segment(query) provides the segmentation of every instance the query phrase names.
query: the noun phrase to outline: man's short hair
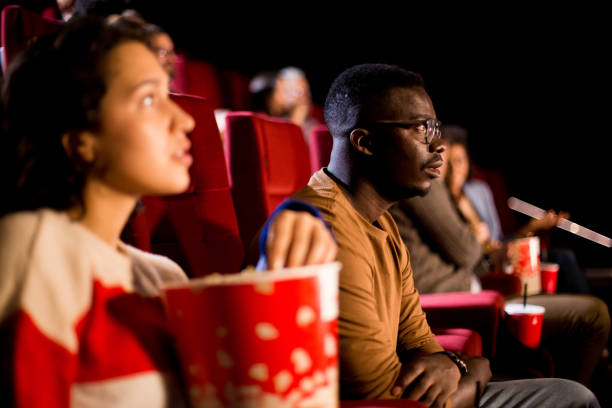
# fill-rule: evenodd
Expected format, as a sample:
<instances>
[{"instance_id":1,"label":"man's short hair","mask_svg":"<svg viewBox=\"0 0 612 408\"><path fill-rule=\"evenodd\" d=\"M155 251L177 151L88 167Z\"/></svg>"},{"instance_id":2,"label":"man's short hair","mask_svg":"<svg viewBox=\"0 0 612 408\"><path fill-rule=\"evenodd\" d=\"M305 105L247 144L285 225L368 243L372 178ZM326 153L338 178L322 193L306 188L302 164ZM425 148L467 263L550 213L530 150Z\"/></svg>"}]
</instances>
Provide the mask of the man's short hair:
<instances>
[{"instance_id":1,"label":"man's short hair","mask_svg":"<svg viewBox=\"0 0 612 408\"><path fill-rule=\"evenodd\" d=\"M333 81L325 101L324 113L325 121L331 133L334 137L346 135L358 122L366 107L373 103L375 98L390 89L398 87L424 87L424 82L421 75L404 69L398 66L385 64L360 64L352 67L344 71Z\"/></svg>"}]
</instances>

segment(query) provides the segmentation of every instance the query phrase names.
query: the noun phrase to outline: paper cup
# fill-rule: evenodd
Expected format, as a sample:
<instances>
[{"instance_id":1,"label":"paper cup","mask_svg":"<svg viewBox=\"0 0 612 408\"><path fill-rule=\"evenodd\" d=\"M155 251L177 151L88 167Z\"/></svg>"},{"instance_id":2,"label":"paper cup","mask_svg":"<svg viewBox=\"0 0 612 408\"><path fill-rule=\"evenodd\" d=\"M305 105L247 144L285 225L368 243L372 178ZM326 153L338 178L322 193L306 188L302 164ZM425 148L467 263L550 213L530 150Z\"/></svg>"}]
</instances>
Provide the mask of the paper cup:
<instances>
[{"instance_id":1,"label":"paper cup","mask_svg":"<svg viewBox=\"0 0 612 408\"><path fill-rule=\"evenodd\" d=\"M532 348L538 348L541 338L543 315L545 311L544 307L536 305L510 304L506 304L505 307L507 327L512 334L522 343L526 346Z\"/></svg>"},{"instance_id":2,"label":"paper cup","mask_svg":"<svg viewBox=\"0 0 612 408\"><path fill-rule=\"evenodd\" d=\"M553 263L541 263L540 267L541 271L541 286L543 292L552 294L556 292L557 280L559 268L559 264Z\"/></svg>"},{"instance_id":3,"label":"paper cup","mask_svg":"<svg viewBox=\"0 0 612 408\"><path fill-rule=\"evenodd\" d=\"M541 291L540 268L540 242L538 237L529 237L510 241L507 245L508 262L506 266L506 273L513 274L521 280L522 285L521 294L523 294L525 284L527 284L527 295L537 294Z\"/></svg>"},{"instance_id":4,"label":"paper cup","mask_svg":"<svg viewBox=\"0 0 612 408\"><path fill-rule=\"evenodd\" d=\"M191 404L195 407L338 407L338 361L337 342L338 282L339 262L322 265L288 269L272 272L252 272L230 275L219 275L193 280L186 284L163 287L168 320L179 353Z\"/></svg>"}]
</instances>

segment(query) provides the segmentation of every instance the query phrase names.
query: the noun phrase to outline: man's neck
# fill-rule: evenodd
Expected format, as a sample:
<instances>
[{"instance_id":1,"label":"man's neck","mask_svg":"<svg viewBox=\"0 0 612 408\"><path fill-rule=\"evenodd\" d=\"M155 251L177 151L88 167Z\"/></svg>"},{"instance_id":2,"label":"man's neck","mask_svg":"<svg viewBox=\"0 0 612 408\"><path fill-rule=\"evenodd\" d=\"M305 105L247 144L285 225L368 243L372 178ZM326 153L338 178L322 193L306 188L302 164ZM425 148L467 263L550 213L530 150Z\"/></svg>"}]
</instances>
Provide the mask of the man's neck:
<instances>
[{"instance_id":1,"label":"man's neck","mask_svg":"<svg viewBox=\"0 0 612 408\"><path fill-rule=\"evenodd\" d=\"M347 199L357 212L369 222L373 224L384 212L390 208L393 202L389 201L381 196L369 180L359 176L350 171L345 171L332 165L324 171L336 182Z\"/></svg>"}]
</instances>

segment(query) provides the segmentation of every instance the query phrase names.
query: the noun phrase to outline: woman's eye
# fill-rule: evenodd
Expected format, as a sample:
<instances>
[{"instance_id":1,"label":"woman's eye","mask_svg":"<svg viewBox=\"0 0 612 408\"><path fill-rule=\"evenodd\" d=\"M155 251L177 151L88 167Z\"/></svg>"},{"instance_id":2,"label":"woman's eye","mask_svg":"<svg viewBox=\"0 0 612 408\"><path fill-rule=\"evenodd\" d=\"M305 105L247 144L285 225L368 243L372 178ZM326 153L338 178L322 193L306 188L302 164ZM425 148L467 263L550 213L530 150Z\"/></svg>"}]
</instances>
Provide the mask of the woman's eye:
<instances>
[{"instance_id":1,"label":"woman's eye","mask_svg":"<svg viewBox=\"0 0 612 408\"><path fill-rule=\"evenodd\" d=\"M148 107L152 106L154 101L154 96L152 95L148 95L143 98L142 103L143 106Z\"/></svg>"}]
</instances>

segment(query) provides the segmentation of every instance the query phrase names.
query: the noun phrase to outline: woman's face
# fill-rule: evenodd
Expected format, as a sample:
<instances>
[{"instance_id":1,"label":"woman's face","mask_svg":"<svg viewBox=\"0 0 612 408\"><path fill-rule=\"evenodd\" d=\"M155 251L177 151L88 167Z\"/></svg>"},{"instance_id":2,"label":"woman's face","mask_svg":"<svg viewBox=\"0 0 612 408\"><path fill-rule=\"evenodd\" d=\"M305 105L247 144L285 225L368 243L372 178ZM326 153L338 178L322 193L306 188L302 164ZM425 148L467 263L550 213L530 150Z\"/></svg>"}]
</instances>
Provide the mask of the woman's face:
<instances>
[{"instance_id":1,"label":"woman's face","mask_svg":"<svg viewBox=\"0 0 612 408\"><path fill-rule=\"evenodd\" d=\"M193 119L169 98L168 90L169 82L168 75L157 61L155 55L139 42L126 42L116 47L108 54L105 65L107 91L100 104L100 130L94 134L94 142L96 167L101 170L93 175L112 188L128 195L166 194L179 193L187 188L190 180L188 170L193 160L189 152L191 144L187 136L195 124Z\"/></svg>"},{"instance_id":2,"label":"woman's face","mask_svg":"<svg viewBox=\"0 0 612 408\"><path fill-rule=\"evenodd\" d=\"M454 187L460 189L467 180L469 171L469 160L465 148L460 144L453 144L447 148L448 154L448 163L447 182L452 189Z\"/></svg>"}]
</instances>

